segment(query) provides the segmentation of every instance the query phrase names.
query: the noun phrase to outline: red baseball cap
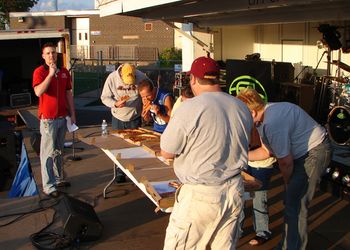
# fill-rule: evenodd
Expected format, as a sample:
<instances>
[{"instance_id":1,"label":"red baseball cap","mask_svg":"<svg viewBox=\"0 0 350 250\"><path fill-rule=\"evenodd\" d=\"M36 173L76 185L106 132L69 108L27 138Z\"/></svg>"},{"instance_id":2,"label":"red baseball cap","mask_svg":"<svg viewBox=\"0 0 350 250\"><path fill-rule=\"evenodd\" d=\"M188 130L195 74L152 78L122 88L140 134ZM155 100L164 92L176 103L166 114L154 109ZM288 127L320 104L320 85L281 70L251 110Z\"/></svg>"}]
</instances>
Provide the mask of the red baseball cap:
<instances>
[{"instance_id":1,"label":"red baseball cap","mask_svg":"<svg viewBox=\"0 0 350 250\"><path fill-rule=\"evenodd\" d=\"M218 63L214 60L210 58L202 56L194 60L191 66L191 70L186 74L192 74L196 77L203 79L214 79L218 78L220 73L220 69Z\"/></svg>"}]
</instances>

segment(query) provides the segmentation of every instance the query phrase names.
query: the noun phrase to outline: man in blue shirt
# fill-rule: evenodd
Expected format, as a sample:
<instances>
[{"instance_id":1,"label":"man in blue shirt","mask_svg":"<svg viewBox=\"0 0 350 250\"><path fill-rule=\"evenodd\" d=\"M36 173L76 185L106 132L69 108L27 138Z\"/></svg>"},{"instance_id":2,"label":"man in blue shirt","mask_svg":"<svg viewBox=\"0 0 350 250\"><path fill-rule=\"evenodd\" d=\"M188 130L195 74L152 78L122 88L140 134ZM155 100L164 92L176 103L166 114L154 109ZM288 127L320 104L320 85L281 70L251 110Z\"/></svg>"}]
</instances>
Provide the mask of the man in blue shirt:
<instances>
[{"instance_id":1,"label":"man in blue shirt","mask_svg":"<svg viewBox=\"0 0 350 250\"><path fill-rule=\"evenodd\" d=\"M142 99L143 106L142 117L146 122L153 120L153 130L160 133L163 133L170 119L172 109L173 105L173 99L170 93L166 91L159 88L154 87L152 82L146 78L145 80L141 81L139 85L139 93Z\"/></svg>"}]
</instances>

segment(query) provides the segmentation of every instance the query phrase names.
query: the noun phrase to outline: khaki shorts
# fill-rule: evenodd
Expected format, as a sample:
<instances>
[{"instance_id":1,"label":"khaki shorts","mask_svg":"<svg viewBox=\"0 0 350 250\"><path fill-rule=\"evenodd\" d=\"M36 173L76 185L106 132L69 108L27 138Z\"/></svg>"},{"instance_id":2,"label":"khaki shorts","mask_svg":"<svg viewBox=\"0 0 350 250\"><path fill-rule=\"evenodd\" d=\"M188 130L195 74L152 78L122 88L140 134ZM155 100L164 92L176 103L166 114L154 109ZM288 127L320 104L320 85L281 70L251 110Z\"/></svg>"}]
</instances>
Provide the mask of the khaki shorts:
<instances>
[{"instance_id":1,"label":"khaki shorts","mask_svg":"<svg viewBox=\"0 0 350 250\"><path fill-rule=\"evenodd\" d=\"M220 250L225 249L235 249L236 243L238 239L239 229L239 216L243 207L243 184L241 176L239 175L218 186L213 186L185 184L177 191L176 199L166 232L166 236L164 245L164 249L168 250L177 249L201 249L205 250L208 246L212 250L216 249Z\"/></svg>"}]
</instances>

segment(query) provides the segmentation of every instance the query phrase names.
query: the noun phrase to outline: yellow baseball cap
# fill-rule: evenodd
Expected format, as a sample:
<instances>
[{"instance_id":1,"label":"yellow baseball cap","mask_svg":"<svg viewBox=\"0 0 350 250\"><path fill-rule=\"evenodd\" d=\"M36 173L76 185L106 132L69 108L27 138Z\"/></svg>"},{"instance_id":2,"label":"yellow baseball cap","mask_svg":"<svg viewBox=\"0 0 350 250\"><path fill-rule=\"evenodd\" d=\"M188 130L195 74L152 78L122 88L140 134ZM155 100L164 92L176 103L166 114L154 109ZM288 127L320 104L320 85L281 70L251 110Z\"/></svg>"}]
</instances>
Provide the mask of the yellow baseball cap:
<instances>
[{"instance_id":1,"label":"yellow baseball cap","mask_svg":"<svg viewBox=\"0 0 350 250\"><path fill-rule=\"evenodd\" d=\"M130 84L135 84L136 76L136 72L135 66L127 63L125 65L124 63L121 69L121 77L124 83L125 84L132 85Z\"/></svg>"}]
</instances>

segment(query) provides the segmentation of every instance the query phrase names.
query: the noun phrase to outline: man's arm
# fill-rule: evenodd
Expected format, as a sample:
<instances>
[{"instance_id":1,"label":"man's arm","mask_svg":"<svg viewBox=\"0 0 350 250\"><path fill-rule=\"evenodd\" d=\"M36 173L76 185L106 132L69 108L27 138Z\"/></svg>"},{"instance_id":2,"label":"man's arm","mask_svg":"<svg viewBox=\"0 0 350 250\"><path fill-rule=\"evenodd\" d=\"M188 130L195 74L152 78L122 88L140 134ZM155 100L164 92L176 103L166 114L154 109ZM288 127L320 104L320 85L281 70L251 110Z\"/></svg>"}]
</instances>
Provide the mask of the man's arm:
<instances>
[{"instance_id":1,"label":"man's arm","mask_svg":"<svg viewBox=\"0 0 350 250\"><path fill-rule=\"evenodd\" d=\"M76 123L76 118L74 102L72 92L71 90L67 90L66 93L66 98L68 106L69 112L71 119L72 124L75 123Z\"/></svg>"},{"instance_id":2,"label":"man's arm","mask_svg":"<svg viewBox=\"0 0 350 250\"><path fill-rule=\"evenodd\" d=\"M123 101L117 100L117 98L113 93L112 88L116 88L118 86L113 86L117 84L113 81L114 73L113 71L107 78L104 84L104 85L100 99L104 105L110 108L117 107L122 107L125 105L125 101Z\"/></svg>"},{"instance_id":3,"label":"man's arm","mask_svg":"<svg viewBox=\"0 0 350 250\"><path fill-rule=\"evenodd\" d=\"M49 66L49 73L44 80L44 81L34 87L34 91L36 96L39 97L46 92L49 86L51 81L54 76L57 69L57 66L54 64L53 64Z\"/></svg>"},{"instance_id":4,"label":"man's arm","mask_svg":"<svg viewBox=\"0 0 350 250\"><path fill-rule=\"evenodd\" d=\"M161 156L162 156L166 159L174 159L175 155L171 153L169 153L161 149Z\"/></svg>"},{"instance_id":5,"label":"man's arm","mask_svg":"<svg viewBox=\"0 0 350 250\"><path fill-rule=\"evenodd\" d=\"M278 164L279 164L279 168L283 177L285 184L288 184L290 178L292 174L294 166L293 161L293 156L290 154L282 158L277 158Z\"/></svg>"},{"instance_id":6,"label":"man's arm","mask_svg":"<svg viewBox=\"0 0 350 250\"><path fill-rule=\"evenodd\" d=\"M269 151L264 144L261 144L261 146L253 150L248 151L248 160L251 161L255 161L264 160L270 157L271 155Z\"/></svg>"},{"instance_id":7,"label":"man's arm","mask_svg":"<svg viewBox=\"0 0 350 250\"><path fill-rule=\"evenodd\" d=\"M171 96L168 96L165 98L164 105L166 113L167 114L161 114L160 111L159 106L155 105L156 107L153 108L158 116L167 123L169 122L171 116L171 112L173 107L173 100Z\"/></svg>"}]
</instances>

